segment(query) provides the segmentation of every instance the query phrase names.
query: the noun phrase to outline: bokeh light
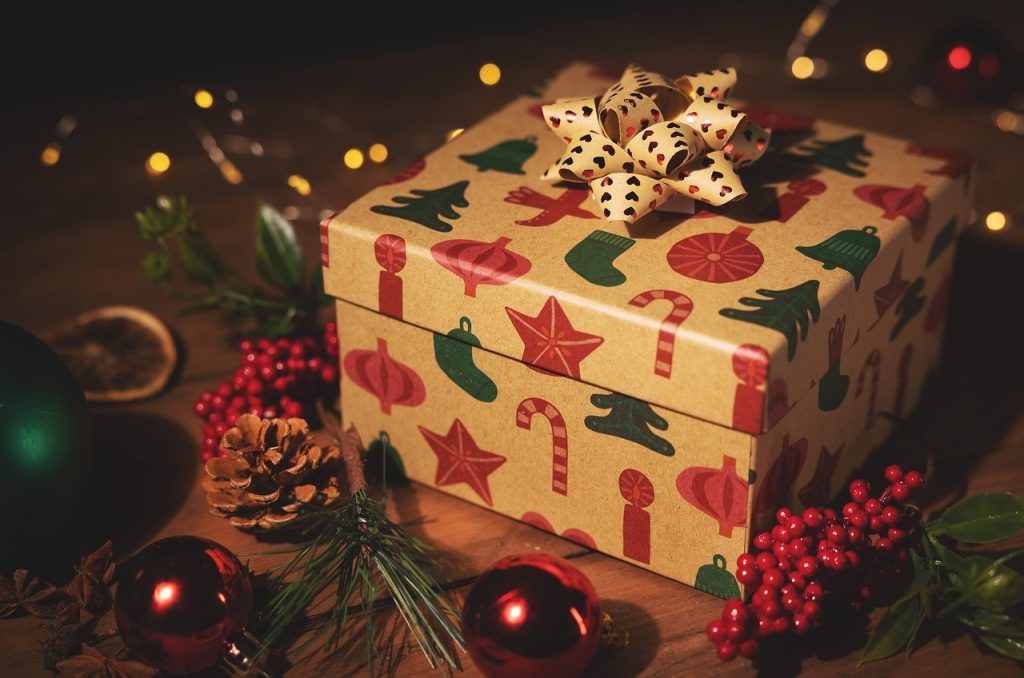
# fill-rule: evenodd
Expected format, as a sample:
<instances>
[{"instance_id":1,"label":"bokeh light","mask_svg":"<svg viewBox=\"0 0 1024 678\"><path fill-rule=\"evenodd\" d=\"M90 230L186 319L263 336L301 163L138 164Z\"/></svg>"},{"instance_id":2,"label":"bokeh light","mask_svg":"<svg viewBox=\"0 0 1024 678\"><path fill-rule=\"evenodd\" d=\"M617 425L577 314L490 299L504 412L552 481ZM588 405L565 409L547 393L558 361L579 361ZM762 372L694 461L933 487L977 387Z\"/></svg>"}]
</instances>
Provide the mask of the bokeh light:
<instances>
[{"instance_id":1,"label":"bokeh light","mask_svg":"<svg viewBox=\"0 0 1024 678\"><path fill-rule=\"evenodd\" d=\"M878 48L874 48L867 52L864 58L864 65L869 71L878 73L886 71L890 66L890 58L888 54L885 50Z\"/></svg>"},{"instance_id":2,"label":"bokeh light","mask_svg":"<svg viewBox=\"0 0 1024 678\"><path fill-rule=\"evenodd\" d=\"M44 166L51 166L55 165L59 162L61 154L61 147L59 143L55 142L49 142L41 153L40 160Z\"/></svg>"},{"instance_id":3,"label":"bokeh light","mask_svg":"<svg viewBox=\"0 0 1024 678\"><path fill-rule=\"evenodd\" d=\"M446 141L450 142L452 141L464 132L464 128L456 128L449 131L446 135Z\"/></svg>"},{"instance_id":4,"label":"bokeh light","mask_svg":"<svg viewBox=\"0 0 1024 678\"><path fill-rule=\"evenodd\" d=\"M999 211L993 211L986 214L985 221L986 228L992 231L1000 231L1006 228L1009 220L1005 214Z\"/></svg>"},{"instance_id":5,"label":"bokeh light","mask_svg":"<svg viewBox=\"0 0 1024 678\"><path fill-rule=\"evenodd\" d=\"M194 102L196 106L202 109L210 109L214 104L214 98L211 92L205 89L198 89L194 94Z\"/></svg>"},{"instance_id":6,"label":"bokeh light","mask_svg":"<svg viewBox=\"0 0 1024 678\"><path fill-rule=\"evenodd\" d=\"M814 63L812 59L806 56L800 56L792 61L791 66L792 75L796 78L801 80L809 78L814 74Z\"/></svg>"},{"instance_id":7,"label":"bokeh light","mask_svg":"<svg viewBox=\"0 0 1024 678\"><path fill-rule=\"evenodd\" d=\"M152 175L159 175L165 173L171 167L171 160L167 154L163 152L155 152L149 156L146 162L146 170Z\"/></svg>"},{"instance_id":8,"label":"bokeh light","mask_svg":"<svg viewBox=\"0 0 1024 678\"><path fill-rule=\"evenodd\" d=\"M243 180L243 175L233 163L227 159L218 164L218 167L223 177L229 184L236 185L240 184Z\"/></svg>"},{"instance_id":9,"label":"bokeh light","mask_svg":"<svg viewBox=\"0 0 1024 678\"><path fill-rule=\"evenodd\" d=\"M308 196L311 192L311 186L309 181L303 176L297 174L293 174L288 177L287 181L288 185L294 189L298 193L303 196Z\"/></svg>"},{"instance_id":10,"label":"bokeh light","mask_svg":"<svg viewBox=\"0 0 1024 678\"><path fill-rule=\"evenodd\" d=\"M383 143L373 143L368 150L368 156L371 161L375 163L383 163L388 158L388 149Z\"/></svg>"},{"instance_id":11,"label":"bokeh light","mask_svg":"<svg viewBox=\"0 0 1024 678\"><path fill-rule=\"evenodd\" d=\"M490 63L486 63L479 68L479 79L484 85L491 86L495 85L501 80L501 70L496 64Z\"/></svg>"},{"instance_id":12,"label":"bokeh light","mask_svg":"<svg viewBox=\"0 0 1024 678\"><path fill-rule=\"evenodd\" d=\"M966 45L956 45L949 50L947 57L947 61L950 67L956 70L966 70L971 64L973 57L971 50Z\"/></svg>"},{"instance_id":13,"label":"bokeh light","mask_svg":"<svg viewBox=\"0 0 1024 678\"><path fill-rule=\"evenodd\" d=\"M351 148L344 153L343 160L346 167L353 170L358 169L364 164L364 155L359 149Z\"/></svg>"}]
</instances>

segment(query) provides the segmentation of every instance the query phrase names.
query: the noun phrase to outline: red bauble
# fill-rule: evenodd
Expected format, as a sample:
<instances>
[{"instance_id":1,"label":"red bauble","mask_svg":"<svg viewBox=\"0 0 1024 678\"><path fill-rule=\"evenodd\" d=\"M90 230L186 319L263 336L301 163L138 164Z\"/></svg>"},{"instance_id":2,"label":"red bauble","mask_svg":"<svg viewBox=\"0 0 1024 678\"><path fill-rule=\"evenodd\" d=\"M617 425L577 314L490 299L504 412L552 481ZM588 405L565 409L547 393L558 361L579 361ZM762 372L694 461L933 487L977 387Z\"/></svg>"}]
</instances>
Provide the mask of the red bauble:
<instances>
[{"instance_id":1,"label":"red bauble","mask_svg":"<svg viewBox=\"0 0 1024 678\"><path fill-rule=\"evenodd\" d=\"M230 637L242 631L253 610L253 588L249 573L232 553L215 542L192 536L179 536L161 540L148 546L127 562L121 571L115 606L117 626L126 646L145 662L171 674L189 674L216 665Z\"/></svg>"},{"instance_id":2,"label":"red bauble","mask_svg":"<svg viewBox=\"0 0 1024 678\"><path fill-rule=\"evenodd\" d=\"M484 674L490 678L529 676L533 678L571 678L582 673L597 652L601 636L602 618L596 592L587 578L565 560L550 555L529 553L504 558L480 576L469 593L463 611L463 629L471 656Z\"/></svg>"}]
</instances>

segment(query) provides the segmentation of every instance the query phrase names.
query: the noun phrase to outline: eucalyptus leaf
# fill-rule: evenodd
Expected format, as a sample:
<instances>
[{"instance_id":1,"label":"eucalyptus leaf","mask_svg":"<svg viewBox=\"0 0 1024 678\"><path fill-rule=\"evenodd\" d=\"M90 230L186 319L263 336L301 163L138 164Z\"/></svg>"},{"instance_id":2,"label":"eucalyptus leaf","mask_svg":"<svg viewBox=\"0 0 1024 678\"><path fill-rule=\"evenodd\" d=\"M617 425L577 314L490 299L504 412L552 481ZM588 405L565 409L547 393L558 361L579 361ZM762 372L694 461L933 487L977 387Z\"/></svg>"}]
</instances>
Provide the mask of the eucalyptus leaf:
<instances>
[{"instance_id":1,"label":"eucalyptus leaf","mask_svg":"<svg viewBox=\"0 0 1024 678\"><path fill-rule=\"evenodd\" d=\"M1024 662L1024 640L1017 638L1011 638L999 635L976 631L975 634L980 641L994 651L1002 655L1020 662Z\"/></svg>"},{"instance_id":2,"label":"eucalyptus leaf","mask_svg":"<svg viewBox=\"0 0 1024 678\"><path fill-rule=\"evenodd\" d=\"M986 633L1011 638L1024 639L1024 622L1019 618L1005 614L1001 614L982 609L974 609L959 618L962 623L975 629Z\"/></svg>"},{"instance_id":3,"label":"eucalyptus leaf","mask_svg":"<svg viewBox=\"0 0 1024 678\"><path fill-rule=\"evenodd\" d=\"M967 543L990 543L1004 539L1024 528L1024 498L1010 493L982 493L965 498L945 511L942 516L926 525L926 530L933 535L947 535L956 540Z\"/></svg>"},{"instance_id":4,"label":"eucalyptus leaf","mask_svg":"<svg viewBox=\"0 0 1024 678\"><path fill-rule=\"evenodd\" d=\"M302 293L305 281L303 252L292 226L282 215L268 205L262 205L258 213L256 243L256 263L259 274L265 281L294 298Z\"/></svg>"},{"instance_id":5,"label":"eucalyptus leaf","mask_svg":"<svg viewBox=\"0 0 1024 678\"><path fill-rule=\"evenodd\" d=\"M924 607L920 596L918 595L890 607L875 627L860 657L860 663L879 660L894 655L909 647L922 623L924 615Z\"/></svg>"}]
</instances>

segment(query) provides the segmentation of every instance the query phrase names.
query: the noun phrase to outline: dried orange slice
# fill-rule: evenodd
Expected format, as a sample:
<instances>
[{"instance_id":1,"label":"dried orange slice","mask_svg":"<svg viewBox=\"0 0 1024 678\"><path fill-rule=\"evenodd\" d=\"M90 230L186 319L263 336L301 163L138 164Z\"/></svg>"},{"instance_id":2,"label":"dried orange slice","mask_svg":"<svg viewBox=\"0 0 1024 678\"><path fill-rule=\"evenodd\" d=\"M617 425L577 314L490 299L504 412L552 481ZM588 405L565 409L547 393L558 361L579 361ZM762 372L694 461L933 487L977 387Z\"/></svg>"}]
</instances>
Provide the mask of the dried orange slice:
<instances>
[{"instance_id":1,"label":"dried orange slice","mask_svg":"<svg viewBox=\"0 0 1024 678\"><path fill-rule=\"evenodd\" d=\"M153 396L165 387L175 368L178 356L174 341L168 327L153 314L140 308L125 306L108 306L85 312L64 323L46 336L46 340L71 371L90 402L128 402Z\"/></svg>"}]
</instances>

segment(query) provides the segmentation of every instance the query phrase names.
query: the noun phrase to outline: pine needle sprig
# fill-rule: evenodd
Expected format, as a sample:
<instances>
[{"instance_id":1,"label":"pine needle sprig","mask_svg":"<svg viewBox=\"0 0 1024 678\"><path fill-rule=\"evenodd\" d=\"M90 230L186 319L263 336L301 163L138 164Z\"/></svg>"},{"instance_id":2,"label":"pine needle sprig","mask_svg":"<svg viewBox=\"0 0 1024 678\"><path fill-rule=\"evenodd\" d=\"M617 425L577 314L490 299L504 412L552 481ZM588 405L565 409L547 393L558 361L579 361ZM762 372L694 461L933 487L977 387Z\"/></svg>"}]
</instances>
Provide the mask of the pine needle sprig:
<instances>
[{"instance_id":1,"label":"pine needle sprig","mask_svg":"<svg viewBox=\"0 0 1024 678\"><path fill-rule=\"evenodd\" d=\"M295 631L296 624L303 620L311 625L309 636L294 650L300 661L323 649L326 657L346 646L356 614L363 621L367 664L372 672L378 664L383 627L379 626L377 613L393 604L432 668L461 669L458 650L465 651L455 604L445 590L437 574L437 565L426 544L407 533L385 515L385 502L368 495L363 465L363 446L354 428L342 433L335 418L323 411L325 426L341 445L351 497L329 508L309 511L291 523L301 537L292 557L273 573L280 587L261 615L260 636L269 646L280 642ZM309 611L325 601L329 609L313 616Z\"/></svg>"}]
</instances>

